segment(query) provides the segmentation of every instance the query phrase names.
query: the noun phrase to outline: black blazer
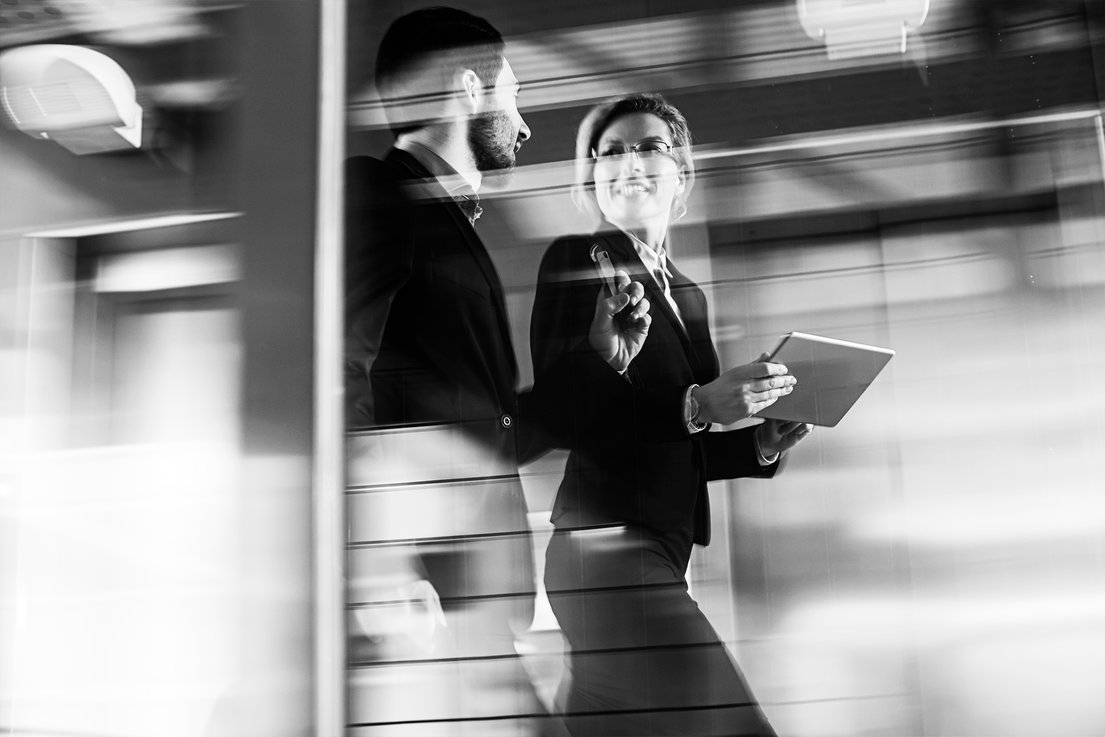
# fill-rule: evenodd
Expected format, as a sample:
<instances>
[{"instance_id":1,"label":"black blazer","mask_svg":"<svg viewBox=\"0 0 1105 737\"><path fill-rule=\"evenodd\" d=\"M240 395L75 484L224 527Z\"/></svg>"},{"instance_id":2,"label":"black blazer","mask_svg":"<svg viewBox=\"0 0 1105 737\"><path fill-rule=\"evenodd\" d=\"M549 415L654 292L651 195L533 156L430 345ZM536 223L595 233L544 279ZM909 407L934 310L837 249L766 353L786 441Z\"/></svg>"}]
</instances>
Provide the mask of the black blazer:
<instances>
[{"instance_id":1,"label":"black blazer","mask_svg":"<svg viewBox=\"0 0 1105 737\"><path fill-rule=\"evenodd\" d=\"M709 333L707 305L703 292L669 262L671 290L686 327L681 324L624 233L613 231L587 236L559 238L547 250L541 263L531 325L531 349L538 382L586 334L601 283L589 252L596 243L607 251L614 265L644 285L653 318L645 345L631 364L622 383L632 390L623 390L612 414L602 418L573 402L573 424L566 472L554 505L553 521L559 527L629 521L665 533L693 526L693 542L708 544L710 536L706 481L747 476L771 477L779 465L760 466L751 427L732 431L688 434L683 423L682 395L691 383L706 384L719 376L719 362Z\"/></svg>"},{"instance_id":2,"label":"black blazer","mask_svg":"<svg viewBox=\"0 0 1105 737\"><path fill-rule=\"evenodd\" d=\"M346 162L346 352L345 375L347 424L350 428L429 423L457 424L502 459L514 459L518 398L516 390L517 369L501 283L485 248L462 211L420 162L403 150L393 149L384 161L358 156Z\"/></svg>"},{"instance_id":3,"label":"black blazer","mask_svg":"<svg viewBox=\"0 0 1105 737\"><path fill-rule=\"evenodd\" d=\"M517 393L517 371L501 282L485 248L463 212L426 168L408 153L394 149L384 161L358 156L346 161L345 386L346 423L353 443L361 442L361 429L432 424L434 432L366 434L365 441L398 437L394 452L407 453L413 462L431 464L435 478L412 486L412 494L439 508L458 503L462 538L437 541L433 534L417 542L417 556L447 608L474 597L506 597L511 603L511 614L525 621L532 613L534 573L525 499L517 473L519 458L529 452L532 423L518 419L528 412L529 395ZM414 478L425 471L413 468Z\"/></svg>"}]
</instances>

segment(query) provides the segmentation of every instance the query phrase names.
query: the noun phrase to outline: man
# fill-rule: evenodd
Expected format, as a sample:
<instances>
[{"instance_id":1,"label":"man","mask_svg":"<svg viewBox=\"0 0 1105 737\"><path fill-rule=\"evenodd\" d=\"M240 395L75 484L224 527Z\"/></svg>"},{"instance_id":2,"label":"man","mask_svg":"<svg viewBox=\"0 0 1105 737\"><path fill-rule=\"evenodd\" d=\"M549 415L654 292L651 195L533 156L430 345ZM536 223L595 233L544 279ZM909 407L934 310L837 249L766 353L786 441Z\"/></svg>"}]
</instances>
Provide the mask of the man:
<instances>
[{"instance_id":1,"label":"man","mask_svg":"<svg viewBox=\"0 0 1105 737\"><path fill-rule=\"evenodd\" d=\"M440 667L425 665L412 676L413 691L395 686L402 678L383 679L350 699L353 725L429 719L440 734L451 720L463 720L475 734L546 732L549 726L513 648L513 629L529 626L535 585L532 549L518 467L571 430L555 408L566 391L585 396L597 423L610 424L603 397L626 389L625 370L646 339L650 318L642 286L618 274L617 294L599 296L589 339L570 357L576 371L551 372L551 379L527 392L517 392L517 368L501 281L475 227L481 211L477 195L486 172L509 170L530 131L516 108L519 83L505 57L502 36L485 20L452 8L429 8L398 18L387 31L377 54L376 83L397 140L383 161L360 156L349 160L346 170L346 401L350 440L350 490L350 500L352 607L366 635L389 633L392 650L353 654L352 662L432 657ZM405 601L421 616L385 621L383 601ZM446 627L434 626L438 600Z\"/></svg>"}]
</instances>

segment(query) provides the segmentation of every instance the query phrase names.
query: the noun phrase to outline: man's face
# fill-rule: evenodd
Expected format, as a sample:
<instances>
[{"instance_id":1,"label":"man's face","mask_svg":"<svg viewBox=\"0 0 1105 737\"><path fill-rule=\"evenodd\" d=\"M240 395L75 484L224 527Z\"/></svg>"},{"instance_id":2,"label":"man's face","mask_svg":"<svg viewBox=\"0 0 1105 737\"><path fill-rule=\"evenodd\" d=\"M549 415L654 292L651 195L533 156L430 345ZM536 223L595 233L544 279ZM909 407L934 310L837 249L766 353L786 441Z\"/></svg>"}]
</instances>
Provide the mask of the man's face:
<instances>
[{"instance_id":1,"label":"man's face","mask_svg":"<svg viewBox=\"0 0 1105 737\"><path fill-rule=\"evenodd\" d=\"M502 67L494 86L484 97L485 103L484 109L469 121L468 137L478 171L483 172L512 169L515 164L517 151L530 136L530 130L518 111L517 104L519 84L508 61L504 59Z\"/></svg>"}]
</instances>

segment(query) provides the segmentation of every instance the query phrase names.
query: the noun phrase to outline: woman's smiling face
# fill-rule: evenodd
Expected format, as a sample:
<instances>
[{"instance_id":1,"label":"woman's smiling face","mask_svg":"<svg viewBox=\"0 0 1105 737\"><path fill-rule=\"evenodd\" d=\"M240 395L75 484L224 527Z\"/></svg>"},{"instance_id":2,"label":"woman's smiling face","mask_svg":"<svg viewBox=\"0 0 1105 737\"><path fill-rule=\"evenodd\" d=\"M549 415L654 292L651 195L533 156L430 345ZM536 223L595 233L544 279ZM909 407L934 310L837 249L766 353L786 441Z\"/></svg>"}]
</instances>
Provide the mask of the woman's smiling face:
<instances>
[{"instance_id":1,"label":"woman's smiling face","mask_svg":"<svg viewBox=\"0 0 1105 737\"><path fill-rule=\"evenodd\" d=\"M686 184L686 173L670 152L672 144L672 135L668 124L657 116L647 113L631 113L617 118L603 130L592 153L595 161L593 170L596 200L605 219L651 244L662 242L668 227L676 197L683 192Z\"/></svg>"}]
</instances>

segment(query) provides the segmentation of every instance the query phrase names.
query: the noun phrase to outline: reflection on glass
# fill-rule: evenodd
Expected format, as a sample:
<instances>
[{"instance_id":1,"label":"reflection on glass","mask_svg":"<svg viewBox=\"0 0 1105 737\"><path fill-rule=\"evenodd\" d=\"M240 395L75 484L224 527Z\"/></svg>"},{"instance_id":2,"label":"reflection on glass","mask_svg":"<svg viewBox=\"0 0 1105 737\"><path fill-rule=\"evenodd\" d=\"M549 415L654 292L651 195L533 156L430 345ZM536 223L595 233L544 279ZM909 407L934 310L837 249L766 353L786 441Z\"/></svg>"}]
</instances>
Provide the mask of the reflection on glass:
<instances>
[{"instance_id":1,"label":"reflection on glass","mask_svg":"<svg viewBox=\"0 0 1105 737\"><path fill-rule=\"evenodd\" d=\"M513 178L497 195L485 188L479 232L503 280L516 345L527 341L539 261L551 240L589 229L570 202L572 132L591 102L626 91L661 90L694 122L697 183L689 213L671 233L671 249L681 269L705 288L721 364L745 364L792 329L893 347L898 357L837 428L815 431L770 486L741 481L711 484L713 543L692 553L688 580L693 597L743 669L768 717L782 735L1098 734L1105 716L1093 694L1105 684L1100 505L1097 500L1105 395L1092 382L1105 360L1097 345L1105 309L1105 144L1100 133L1101 18L1082 4L931 3L923 25L910 29L905 54L835 55L803 31L795 1L723 9L692 3L671 14L498 7L493 18L510 28L511 63L522 84L519 106L532 130ZM539 695L555 710L564 670L562 628L541 589L531 629L514 635ZM553 529L548 520L565 457L555 454L523 470L538 569ZM389 143L379 103L368 83L350 96L351 148L378 152ZM383 24L401 11L380 5L371 16ZM428 626L423 609L413 605L412 628ZM522 384L533 369L522 355Z\"/></svg>"}]
</instances>

